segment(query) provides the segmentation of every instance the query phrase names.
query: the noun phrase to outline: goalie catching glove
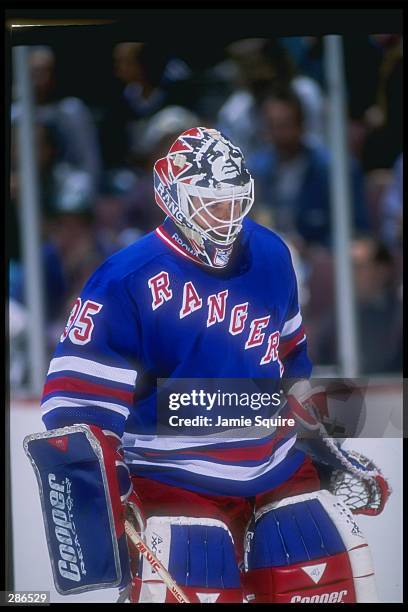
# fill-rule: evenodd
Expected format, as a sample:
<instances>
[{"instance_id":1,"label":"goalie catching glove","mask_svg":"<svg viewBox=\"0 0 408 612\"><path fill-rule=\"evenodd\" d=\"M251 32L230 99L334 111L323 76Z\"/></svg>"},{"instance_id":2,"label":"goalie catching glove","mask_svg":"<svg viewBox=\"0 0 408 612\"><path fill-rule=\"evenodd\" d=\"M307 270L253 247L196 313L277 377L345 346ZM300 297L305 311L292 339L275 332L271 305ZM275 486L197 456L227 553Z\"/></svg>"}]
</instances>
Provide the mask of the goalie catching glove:
<instances>
[{"instance_id":1,"label":"goalie catching glove","mask_svg":"<svg viewBox=\"0 0 408 612\"><path fill-rule=\"evenodd\" d=\"M125 587L131 580L127 542L124 525L126 505L131 503L136 517L141 524L139 528L143 530L143 518L139 511L138 497L132 489L129 472L122 455L120 438L115 434L92 425L79 424L27 436L24 441L24 449L33 466L38 482L48 547L56 589L61 594L69 594L103 588Z\"/></svg>"},{"instance_id":2,"label":"goalie catching glove","mask_svg":"<svg viewBox=\"0 0 408 612\"><path fill-rule=\"evenodd\" d=\"M299 427L297 447L309 454L318 470L322 481L322 488L326 488L340 498L351 510L354 514L377 515L381 513L391 493L391 488L378 467L370 459L355 451L342 448L343 439L333 439L327 431L329 424L327 406L327 396L323 387L312 387L308 380L298 380L287 390L287 402L290 415L295 419Z\"/></svg>"}]
</instances>

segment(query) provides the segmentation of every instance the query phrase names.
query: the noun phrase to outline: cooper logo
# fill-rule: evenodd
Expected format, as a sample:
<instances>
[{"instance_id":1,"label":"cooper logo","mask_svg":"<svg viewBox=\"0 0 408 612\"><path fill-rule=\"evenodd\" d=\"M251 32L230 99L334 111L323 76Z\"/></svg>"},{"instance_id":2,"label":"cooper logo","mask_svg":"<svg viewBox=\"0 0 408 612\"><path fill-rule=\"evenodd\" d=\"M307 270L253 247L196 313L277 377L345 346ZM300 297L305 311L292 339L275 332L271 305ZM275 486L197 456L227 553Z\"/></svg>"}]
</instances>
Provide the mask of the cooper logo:
<instances>
[{"instance_id":1,"label":"cooper logo","mask_svg":"<svg viewBox=\"0 0 408 612\"><path fill-rule=\"evenodd\" d=\"M290 603L344 603L343 598L347 595L348 591L346 590L342 590L338 592L325 593L318 595L307 596L295 595L292 597Z\"/></svg>"},{"instance_id":2,"label":"cooper logo","mask_svg":"<svg viewBox=\"0 0 408 612\"><path fill-rule=\"evenodd\" d=\"M56 482L55 474L50 473L48 476L48 482L50 487L49 498L52 508L51 512L54 525L56 539L59 543L59 550L58 569L61 576L70 580L77 582L81 580L81 572L79 566L81 566L82 573L86 573L85 569L74 548L74 544L78 546L77 538L75 532L75 527L69 517L69 506L64 484L60 484ZM79 556L82 557L82 553L79 548Z\"/></svg>"}]
</instances>

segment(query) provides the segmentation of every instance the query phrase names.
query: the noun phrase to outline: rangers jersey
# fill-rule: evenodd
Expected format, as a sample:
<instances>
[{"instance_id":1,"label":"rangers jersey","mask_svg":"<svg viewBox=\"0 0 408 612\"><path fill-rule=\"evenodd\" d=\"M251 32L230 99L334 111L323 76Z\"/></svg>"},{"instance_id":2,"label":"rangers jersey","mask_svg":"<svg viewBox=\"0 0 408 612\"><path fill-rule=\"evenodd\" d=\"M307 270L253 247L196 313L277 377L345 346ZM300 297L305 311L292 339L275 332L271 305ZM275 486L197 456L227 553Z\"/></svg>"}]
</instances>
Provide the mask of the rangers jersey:
<instances>
[{"instance_id":1,"label":"rangers jersey","mask_svg":"<svg viewBox=\"0 0 408 612\"><path fill-rule=\"evenodd\" d=\"M303 461L305 455L294 447L295 436L258 436L229 439L165 437L156 433L156 382L158 378L266 378L276 380L276 389L280 390L282 378L310 377L311 365L306 352L306 338L299 309L296 279L288 248L276 234L248 219L244 223L228 266L217 270L198 264L193 252L172 220L168 218L161 226L135 243L113 255L95 271L74 304L50 365L42 398L43 421L48 429L79 423L91 423L122 436L126 461L132 474L200 492L220 495L251 496L279 485L290 477Z\"/></svg>"}]
</instances>

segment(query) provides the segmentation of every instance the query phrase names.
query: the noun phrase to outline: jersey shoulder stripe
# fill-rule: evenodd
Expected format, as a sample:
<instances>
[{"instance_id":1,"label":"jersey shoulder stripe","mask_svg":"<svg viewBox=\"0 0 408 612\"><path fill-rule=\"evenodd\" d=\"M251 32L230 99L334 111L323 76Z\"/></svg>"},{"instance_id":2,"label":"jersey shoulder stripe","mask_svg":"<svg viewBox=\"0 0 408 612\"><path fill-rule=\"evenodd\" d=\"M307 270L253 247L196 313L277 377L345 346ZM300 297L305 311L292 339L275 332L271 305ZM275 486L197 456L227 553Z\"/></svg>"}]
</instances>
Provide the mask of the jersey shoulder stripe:
<instances>
[{"instance_id":1,"label":"jersey shoulder stripe","mask_svg":"<svg viewBox=\"0 0 408 612\"><path fill-rule=\"evenodd\" d=\"M53 358L49 366L48 374L68 372L76 372L105 380L121 383L134 387L136 382L137 374L136 370L110 366L93 360L75 356L65 355L65 356Z\"/></svg>"},{"instance_id":2,"label":"jersey shoulder stripe","mask_svg":"<svg viewBox=\"0 0 408 612\"><path fill-rule=\"evenodd\" d=\"M302 323L302 317L299 311L295 316L286 321L282 329L281 334L281 338L285 338L290 336L297 332L300 327Z\"/></svg>"},{"instance_id":3,"label":"jersey shoulder stripe","mask_svg":"<svg viewBox=\"0 0 408 612\"><path fill-rule=\"evenodd\" d=\"M134 398L134 392L112 387L108 384L91 382L84 379L78 379L74 377L62 376L64 377L55 378L47 381L44 387L43 398L56 394L63 393L70 393L82 395L90 395L111 397L124 403L131 406Z\"/></svg>"},{"instance_id":4,"label":"jersey shoulder stripe","mask_svg":"<svg viewBox=\"0 0 408 612\"><path fill-rule=\"evenodd\" d=\"M127 418L129 415L129 409L121 405L116 403L84 398L76 398L64 397L60 395L52 397L41 404L42 412L43 416L52 411L53 410L66 407L75 408L79 414L82 407L87 407L85 408L93 407L97 409L100 407L104 408L109 411L115 412Z\"/></svg>"}]
</instances>

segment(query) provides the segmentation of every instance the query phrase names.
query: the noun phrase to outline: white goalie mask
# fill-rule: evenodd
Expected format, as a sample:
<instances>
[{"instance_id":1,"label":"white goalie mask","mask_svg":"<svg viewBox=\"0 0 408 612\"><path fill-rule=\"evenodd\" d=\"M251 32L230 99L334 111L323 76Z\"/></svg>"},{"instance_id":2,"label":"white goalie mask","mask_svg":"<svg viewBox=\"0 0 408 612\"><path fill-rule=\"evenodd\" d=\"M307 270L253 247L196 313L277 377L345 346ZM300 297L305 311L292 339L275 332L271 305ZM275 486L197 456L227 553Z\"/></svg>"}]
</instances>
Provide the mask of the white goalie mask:
<instances>
[{"instance_id":1,"label":"white goalie mask","mask_svg":"<svg viewBox=\"0 0 408 612\"><path fill-rule=\"evenodd\" d=\"M181 134L171 147L167 156L157 161L154 168L155 199L159 205L173 220L180 228L193 247L201 261L213 267L223 267L227 263L232 249L232 245L241 230L243 220L250 210L254 200L254 183L246 167L241 150L235 146L217 130L204 128L193 128Z\"/></svg>"}]
</instances>

